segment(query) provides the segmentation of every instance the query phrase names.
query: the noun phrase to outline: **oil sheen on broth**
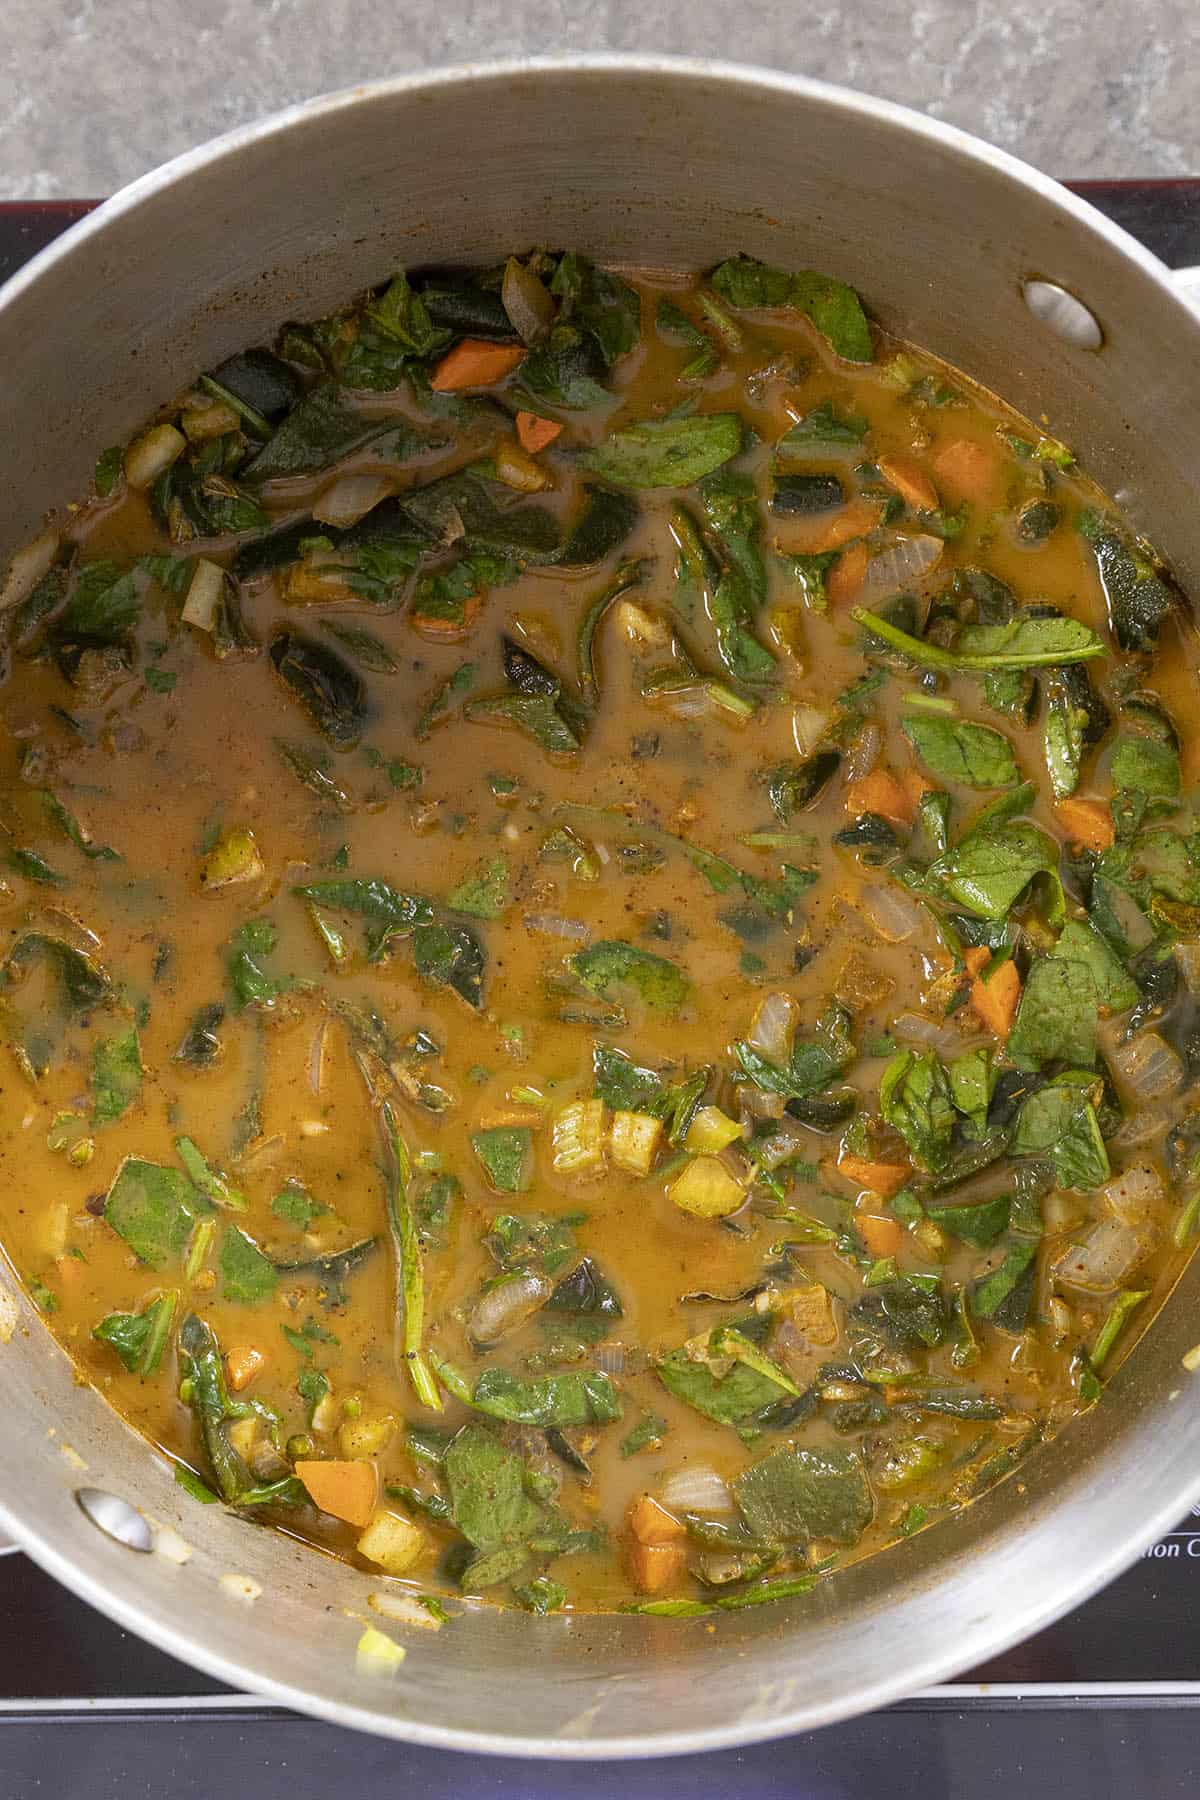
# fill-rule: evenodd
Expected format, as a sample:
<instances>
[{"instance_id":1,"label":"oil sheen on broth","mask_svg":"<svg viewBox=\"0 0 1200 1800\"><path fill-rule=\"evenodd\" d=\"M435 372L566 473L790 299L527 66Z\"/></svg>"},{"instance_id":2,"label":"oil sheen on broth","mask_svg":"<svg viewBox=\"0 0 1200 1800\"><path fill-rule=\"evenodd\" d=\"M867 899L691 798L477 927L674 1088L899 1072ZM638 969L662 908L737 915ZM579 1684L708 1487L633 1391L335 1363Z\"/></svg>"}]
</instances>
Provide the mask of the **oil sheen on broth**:
<instances>
[{"instance_id":1,"label":"oil sheen on broth","mask_svg":"<svg viewBox=\"0 0 1200 1800\"><path fill-rule=\"evenodd\" d=\"M788 1595L966 1504L1091 1404L1176 1277L1197 1222L1200 843L1191 806L1197 746L1179 733L1193 679L1169 578L1063 446L927 355L886 338L840 283L735 259L696 284L631 281L542 252L485 275L406 279L215 369L98 465L95 493L15 567L4 598L2 1233L9 1258L80 1371L177 1464L182 1482L425 1593L476 1593L538 1611L625 1606L689 1615Z\"/></svg>"}]
</instances>

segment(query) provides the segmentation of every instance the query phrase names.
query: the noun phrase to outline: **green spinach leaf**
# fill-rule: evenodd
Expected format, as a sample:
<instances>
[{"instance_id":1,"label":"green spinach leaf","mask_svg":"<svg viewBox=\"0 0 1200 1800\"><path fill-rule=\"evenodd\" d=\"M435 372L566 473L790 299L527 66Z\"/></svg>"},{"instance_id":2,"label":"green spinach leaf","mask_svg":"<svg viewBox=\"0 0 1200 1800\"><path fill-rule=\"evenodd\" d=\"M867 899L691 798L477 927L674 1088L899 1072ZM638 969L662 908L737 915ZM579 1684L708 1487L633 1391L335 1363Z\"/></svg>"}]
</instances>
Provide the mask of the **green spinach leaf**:
<instances>
[{"instance_id":1,"label":"green spinach leaf","mask_svg":"<svg viewBox=\"0 0 1200 1800\"><path fill-rule=\"evenodd\" d=\"M731 412L639 421L619 429L597 446L584 452L580 459L583 467L620 488L645 489L689 486L721 467L742 450L743 430L740 415Z\"/></svg>"},{"instance_id":2,"label":"green spinach leaf","mask_svg":"<svg viewBox=\"0 0 1200 1800\"><path fill-rule=\"evenodd\" d=\"M805 314L841 359L862 364L875 359L870 329L859 296L846 283L813 271L784 272L743 255L721 262L710 278L714 290L730 305L739 309L790 307Z\"/></svg>"}]
</instances>

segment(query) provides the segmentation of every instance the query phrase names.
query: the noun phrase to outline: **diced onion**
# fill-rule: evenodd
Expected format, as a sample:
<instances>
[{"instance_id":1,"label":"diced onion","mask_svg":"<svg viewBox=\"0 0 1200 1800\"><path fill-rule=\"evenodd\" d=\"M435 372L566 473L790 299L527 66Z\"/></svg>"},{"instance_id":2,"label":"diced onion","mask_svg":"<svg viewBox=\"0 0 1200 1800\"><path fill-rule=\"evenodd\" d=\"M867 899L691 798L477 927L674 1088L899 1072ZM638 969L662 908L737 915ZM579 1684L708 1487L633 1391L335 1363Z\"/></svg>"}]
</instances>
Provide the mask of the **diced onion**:
<instances>
[{"instance_id":1,"label":"diced onion","mask_svg":"<svg viewBox=\"0 0 1200 1800\"><path fill-rule=\"evenodd\" d=\"M126 478L129 486L136 490L147 490L160 475L174 463L187 447L187 440L182 433L169 423L164 423L152 428L130 445L125 454L124 463Z\"/></svg>"},{"instance_id":2,"label":"diced onion","mask_svg":"<svg viewBox=\"0 0 1200 1800\"><path fill-rule=\"evenodd\" d=\"M581 942L590 936L589 927L581 921L557 915L545 914L543 915L527 915L522 919L525 929L535 934L559 937Z\"/></svg>"},{"instance_id":3,"label":"diced onion","mask_svg":"<svg viewBox=\"0 0 1200 1800\"><path fill-rule=\"evenodd\" d=\"M903 1042L922 1045L947 1054L962 1047L962 1039L958 1032L923 1014L907 1012L900 1014L891 1024L892 1035Z\"/></svg>"},{"instance_id":4,"label":"diced onion","mask_svg":"<svg viewBox=\"0 0 1200 1800\"><path fill-rule=\"evenodd\" d=\"M500 1282L482 1295L473 1307L468 1320L468 1334L476 1346L486 1347L498 1342L504 1335L522 1325L540 1309L552 1291L553 1284L546 1277L530 1272Z\"/></svg>"},{"instance_id":5,"label":"diced onion","mask_svg":"<svg viewBox=\"0 0 1200 1800\"><path fill-rule=\"evenodd\" d=\"M696 1512L713 1514L730 1513L734 1510L733 1497L727 1484L712 1466L698 1464L676 1470L665 1479L657 1496L665 1507L676 1512Z\"/></svg>"},{"instance_id":6,"label":"diced onion","mask_svg":"<svg viewBox=\"0 0 1200 1800\"><path fill-rule=\"evenodd\" d=\"M849 781L861 780L871 773L879 757L882 747L882 736L879 726L872 721L867 723L858 734L846 754L844 765L845 778Z\"/></svg>"},{"instance_id":7,"label":"diced onion","mask_svg":"<svg viewBox=\"0 0 1200 1800\"><path fill-rule=\"evenodd\" d=\"M1144 1164L1131 1167L1105 1185L1101 1194L1110 1212L1124 1224L1136 1226L1151 1218L1164 1202L1165 1190L1162 1178L1153 1167Z\"/></svg>"},{"instance_id":8,"label":"diced onion","mask_svg":"<svg viewBox=\"0 0 1200 1800\"><path fill-rule=\"evenodd\" d=\"M1154 1243L1154 1234L1146 1228L1129 1225L1116 1218L1107 1218L1100 1221L1081 1239L1068 1245L1055 1260L1052 1273L1063 1286L1090 1293L1104 1293L1116 1288L1149 1253Z\"/></svg>"},{"instance_id":9,"label":"diced onion","mask_svg":"<svg viewBox=\"0 0 1200 1800\"><path fill-rule=\"evenodd\" d=\"M372 1591L368 1596L368 1604L372 1610L391 1620L422 1629L439 1630L443 1622L427 1610L416 1597L406 1592Z\"/></svg>"},{"instance_id":10,"label":"diced onion","mask_svg":"<svg viewBox=\"0 0 1200 1800\"><path fill-rule=\"evenodd\" d=\"M1060 1297L1054 1296L1047 1302L1047 1315L1054 1343L1058 1345L1064 1342L1070 1333L1072 1320L1071 1310Z\"/></svg>"},{"instance_id":11,"label":"diced onion","mask_svg":"<svg viewBox=\"0 0 1200 1800\"><path fill-rule=\"evenodd\" d=\"M871 885L863 890L860 901L860 909L873 929L888 943L898 943L907 940L918 928L921 918L920 909L908 894L896 884L885 882Z\"/></svg>"},{"instance_id":12,"label":"diced onion","mask_svg":"<svg viewBox=\"0 0 1200 1800\"><path fill-rule=\"evenodd\" d=\"M197 558L195 566L181 614L182 621L208 633L213 632L225 585L226 573L219 565L205 558Z\"/></svg>"},{"instance_id":13,"label":"diced onion","mask_svg":"<svg viewBox=\"0 0 1200 1800\"><path fill-rule=\"evenodd\" d=\"M22 602L54 564L61 542L61 534L55 530L47 530L17 551L11 559L0 592L0 612L8 610Z\"/></svg>"},{"instance_id":14,"label":"diced onion","mask_svg":"<svg viewBox=\"0 0 1200 1800\"><path fill-rule=\"evenodd\" d=\"M1111 1051L1111 1060L1133 1096L1140 1101L1152 1100L1175 1091L1184 1080L1184 1069L1180 1057L1158 1033L1141 1032L1129 1044L1119 1044Z\"/></svg>"},{"instance_id":15,"label":"diced onion","mask_svg":"<svg viewBox=\"0 0 1200 1800\"><path fill-rule=\"evenodd\" d=\"M318 1026L314 1034L310 1051L308 1071L309 1086L313 1095L319 1097L324 1087L325 1061L328 1038L327 1020Z\"/></svg>"},{"instance_id":16,"label":"diced onion","mask_svg":"<svg viewBox=\"0 0 1200 1800\"><path fill-rule=\"evenodd\" d=\"M312 508L312 517L321 523L337 527L354 525L392 492L392 484L388 476L375 474L348 474L340 477L319 495Z\"/></svg>"},{"instance_id":17,"label":"diced onion","mask_svg":"<svg viewBox=\"0 0 1200 1800\"><path fill-rule=\"evenodd\" d=\"M509 257L504 272L501 295L502 303L512 325L526 345L534 344L547 335L554 321L556 310L555 300L541 280L514 257Z\"/></svg>"},{"instance_id":18,"label":"diced onion","mask_svg":"<svg viewBox=\"0 0 1200 1800\"><path fill-rule=\"evenodd\" d=\"M1146 1108L1127 1116L1109 1139L1109 1143L1132 1149L1148 1144L1165 1131L1170 1123L1170 1115L1163 1109Z\"/></svg>"},{"instance_id":19,"label":"diced onion","mask_svg":"<svg viewBox=\"0 0 1200 1800\"><path fill-rule=\"evenodd\" d=\"M805 1135L805 1128L786 1118L780 1119L779 1128L768 1137L756 1140L753 1149L755 1159L766 1171L771 1171L800 1153L811 1150L812 1138Z\"/></svg>"},{"instance_id":20,"label":"diced onion","mask_svg":"<svg viewBox=\"0 0 1200 1800\"><path fill-rule=\"evenodd\" d=\"M830 710L800 702L793 710L793 737L798 751L803 757L811 754L821 743L827 735L833 716Z\"/></svg>"},{"instance_id":21,"label":"diced onion","mask_svg":"<svg viewBox=\"0 0 1200 1800\"><path fill-rule=\"evenodd\" d=\"M875 600L893 595L910 584L920 581L934 569L940 561L944 550L943 540L931 535L923 534L901 539L873 558L867 567L860 590L860 599L868 606Z\"/></svg>"},{"instance_id":22,"label":"diced onion","mask_svg":"<svg viewBox=\"0 0 1200 1800\"><path fill-rule=\"evenodd\" d=\"M781 993L772 993L761 1002L756 1011L747 1036L750 1046L775 1064L786 1064L790 1056L792 1040L796 1029L798 1013L796 1002L788 995Z\"/></svg>"},{"instance_id":23,"label":"diced onion","mask_svg":"<svg viewBox=\"0 0 1200 1800\"><path fill-rule=\"evenodd\" d=\"M622 1375L627 1371L628 1353L625 1345L620 1343L599 1344L593 1355L593 1362L596 1369L610 1375Z\"/></svg>"}]
</instances>

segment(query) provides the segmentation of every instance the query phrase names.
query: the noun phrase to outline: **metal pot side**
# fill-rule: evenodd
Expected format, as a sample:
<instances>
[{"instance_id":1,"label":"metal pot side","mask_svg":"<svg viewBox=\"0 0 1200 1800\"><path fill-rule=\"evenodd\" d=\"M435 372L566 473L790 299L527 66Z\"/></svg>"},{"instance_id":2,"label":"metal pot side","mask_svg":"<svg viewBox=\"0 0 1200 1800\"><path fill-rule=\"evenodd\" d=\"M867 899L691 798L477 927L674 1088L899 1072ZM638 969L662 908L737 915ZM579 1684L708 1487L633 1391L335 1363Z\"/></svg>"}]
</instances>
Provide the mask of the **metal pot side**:
<instances>
[{"instance_id":1,"label":"metal pot side","mask_svg":"<svg viewBox=\"0 0 1200 1800\"><path fill-rule=\"evenodd\" d=\"M1200 593L1200 521L1192 475L1200 463L1200 329L1155 258L1053 182L958 132L891 105L766 70L653 58L594 57L459 68L381 83L306 104L191 153L119 194L28 265L0 296L0 365L6 370L0 559L40 528L47 507L85 486L98 451L132 430L166 394L289 316L314 316L402 265L496 260L516 245L569 244L600 260L689 271L740 250L787 266L825 269L855 284L882 323L960 365L1067 441ZM390 1679L355 1667L369 1596L388 1585L182 1493L167 1464L76 1377L29 1303L0 1277L0 1371L6 1403L0 1521L44 1568L117 1621L222 1680L347 1726L473 1752L570 1758L658 1755L729 1746L812 1727L883 1704L976 1664L1052 1620L1116 1575L1200 1496L1200 1388L1180 1360L1200 1336L1200 1261L1196 1261L1099 1406L966 1511L823 1583L805 1599L707 1621L580 1616L544 1620L472 1607L438 1633L390 1627L409 1654ZM186 1564L130 1550L90 1527L74 1499L81 1485L123 1495L194 1547ZM1023 281L1052 279L1088 303L1104 331L1100 350L1073 349L1026 308ZM222 1575L246 1575L262 1589L255 1601L234 1598Z\"/></svg>"}]
</instances>

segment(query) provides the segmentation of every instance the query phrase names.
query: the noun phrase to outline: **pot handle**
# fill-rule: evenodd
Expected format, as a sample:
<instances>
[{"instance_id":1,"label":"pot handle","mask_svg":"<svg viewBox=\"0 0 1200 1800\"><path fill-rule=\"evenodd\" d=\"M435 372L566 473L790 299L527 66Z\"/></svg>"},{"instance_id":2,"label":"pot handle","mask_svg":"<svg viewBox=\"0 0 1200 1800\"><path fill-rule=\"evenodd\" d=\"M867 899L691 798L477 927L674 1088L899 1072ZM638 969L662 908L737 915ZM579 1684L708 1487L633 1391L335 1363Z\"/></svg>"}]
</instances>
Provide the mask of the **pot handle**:
<instances>
[{"instance_id":1,"label":"pot handle","mask_svg":"<svg viewBox=\"0 0 1200 1800\"><path fill-rule=\"evenodd\" d=\"M1182 298L1197 311L1200 312L1200 264L1172 271L1172 278Z\"/></svg>"}]
</instances>

